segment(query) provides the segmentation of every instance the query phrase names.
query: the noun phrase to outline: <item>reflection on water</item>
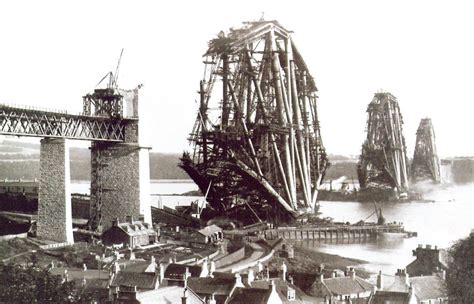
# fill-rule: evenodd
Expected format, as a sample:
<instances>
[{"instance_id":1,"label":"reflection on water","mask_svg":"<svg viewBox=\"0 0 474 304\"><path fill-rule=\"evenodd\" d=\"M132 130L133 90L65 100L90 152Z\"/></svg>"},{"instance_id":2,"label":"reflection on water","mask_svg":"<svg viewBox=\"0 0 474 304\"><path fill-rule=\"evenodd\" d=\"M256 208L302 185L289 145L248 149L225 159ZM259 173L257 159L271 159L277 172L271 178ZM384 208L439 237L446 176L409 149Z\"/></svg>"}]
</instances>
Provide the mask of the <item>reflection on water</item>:
<instances>
[{"instance_id":1,"label":"reflection on water","mask_svg":"<svg viewBox=\"0 0 474 304\"><path fill-rule=\"evenodd\" d=\"M378 206L382 208L383 215L388 222L403 222L407 230L419 232L416 238L382 237L363 243L321 243L317 241L297 241L297 246L316 249L323 252L370 261L366 268L370 271L375 271L381 270L386 273L395 273L397 268L403 268L413 260L412 251L419 244L431 244L442 248L450 246L453 242L468 235L473 227L474 217L473 201L474 185L457 186L425 195L426 199L436 202L379 203ZM356 222L367 217L374 209L373 204L352 202L321 202L321 211L324 216L332 217L337 221L343 221Z\"/></svg>"}]
</instances>

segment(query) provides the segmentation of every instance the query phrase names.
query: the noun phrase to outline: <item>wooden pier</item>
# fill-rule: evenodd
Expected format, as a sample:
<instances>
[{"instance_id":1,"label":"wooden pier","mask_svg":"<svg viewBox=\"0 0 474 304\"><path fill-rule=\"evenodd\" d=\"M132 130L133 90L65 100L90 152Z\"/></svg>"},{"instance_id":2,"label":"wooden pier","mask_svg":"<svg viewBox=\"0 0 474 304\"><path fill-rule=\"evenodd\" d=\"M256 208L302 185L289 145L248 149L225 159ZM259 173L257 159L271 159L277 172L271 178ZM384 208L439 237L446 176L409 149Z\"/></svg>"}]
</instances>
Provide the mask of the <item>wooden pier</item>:
<instances>
[{"instance_id":1,"label":"wooden pier","mask_svg":"<svg viewBox=\"0 0 474 304\"><path fill-rule=\"evenodd\" d=\"M265 239L280 239L278 238L293 240L320 240L324 241L339 240L364 240L374 238L385 233L392 234L400 234L400 236L412 236L413 234L405 231L402 225L365 225L361 226L337 226L315 227L282 227L275 229L264 230L263 232Z\"/></svg>"}]
</instances>

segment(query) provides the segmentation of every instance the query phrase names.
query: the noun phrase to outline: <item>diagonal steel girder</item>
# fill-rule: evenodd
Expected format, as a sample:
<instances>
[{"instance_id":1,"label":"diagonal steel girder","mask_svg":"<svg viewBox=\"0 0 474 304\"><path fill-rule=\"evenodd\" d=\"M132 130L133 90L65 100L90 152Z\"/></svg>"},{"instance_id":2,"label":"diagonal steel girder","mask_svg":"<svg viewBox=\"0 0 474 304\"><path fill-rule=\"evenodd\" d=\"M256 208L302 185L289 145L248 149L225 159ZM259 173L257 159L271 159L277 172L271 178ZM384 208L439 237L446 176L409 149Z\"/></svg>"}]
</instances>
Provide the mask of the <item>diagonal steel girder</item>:
<instances>
[{"instance_id":1,"label":"diagonal steel girder","mask_svg":"<svg viewBox=\"0 0 474 304\"><path fill-rule=\"evenodd\" d=\"M62 138L82 140L117 142L123 142L125 139L125 128L127 124L137 121L137 119L123 118L114 118L97 116L79 115L62 113L20 108L0 104L0 134L24 136Z\"/></svg>"}]
</instances>

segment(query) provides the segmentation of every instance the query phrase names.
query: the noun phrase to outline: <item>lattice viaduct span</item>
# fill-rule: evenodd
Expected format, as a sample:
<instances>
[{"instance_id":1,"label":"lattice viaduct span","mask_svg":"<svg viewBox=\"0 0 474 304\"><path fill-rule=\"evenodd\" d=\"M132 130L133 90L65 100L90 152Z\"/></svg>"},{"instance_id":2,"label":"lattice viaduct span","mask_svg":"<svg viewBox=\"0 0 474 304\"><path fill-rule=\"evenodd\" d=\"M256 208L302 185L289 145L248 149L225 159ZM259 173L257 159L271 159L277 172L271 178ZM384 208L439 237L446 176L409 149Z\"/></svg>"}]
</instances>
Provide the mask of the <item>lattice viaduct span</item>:
<instances>
[{"instance_id":1,"label":"lattice viaduct span","mask_svg":"<svg viewBox=\"0 0 474 304\"><path fill-rule=\"evenodd\" d=\"M136 217L143 216L145 221L151 223L151 214L149 200L149 167L148 148L144 148L139 145L138 93L139 87L130 91L121 90L110 86L105 89L96 89L94 93L84 96L84 112L78 115L9 106L0 104L0 134L9 135L37 137L41 138L40 163L40 178L38 204L37 237L60 242L73 242L68 140L84 140L91 141L91 215L88 225L90 230L99 231L109 228L114 218L125 219L126 214Z\"/></svg>"}]
</instances>

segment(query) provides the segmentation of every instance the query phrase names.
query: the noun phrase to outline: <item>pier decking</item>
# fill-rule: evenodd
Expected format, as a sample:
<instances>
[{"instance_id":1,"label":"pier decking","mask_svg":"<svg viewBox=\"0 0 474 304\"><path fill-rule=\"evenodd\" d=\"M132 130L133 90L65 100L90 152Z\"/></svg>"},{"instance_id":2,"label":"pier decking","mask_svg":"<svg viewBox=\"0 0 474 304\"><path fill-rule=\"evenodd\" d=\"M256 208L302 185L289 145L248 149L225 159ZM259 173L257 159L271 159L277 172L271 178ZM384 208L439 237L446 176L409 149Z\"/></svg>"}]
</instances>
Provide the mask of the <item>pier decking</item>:
<instances>
[{"instance_id":1,"label":"pier decking","mask_svg":"<svg viewBox=\"0 0 474 304\"><path fill-rule=\"evenodd\" d=\"M266 239L277 239L304 240L308 239L313 240L361 240L374 238L384 233L392 233L409 236L413 235L405 231L402 225L396 225L372 225L350 226L336 226L314 227L282 227L275 229L269 229L262 232Z\"/></svg>"}]
</instances>

